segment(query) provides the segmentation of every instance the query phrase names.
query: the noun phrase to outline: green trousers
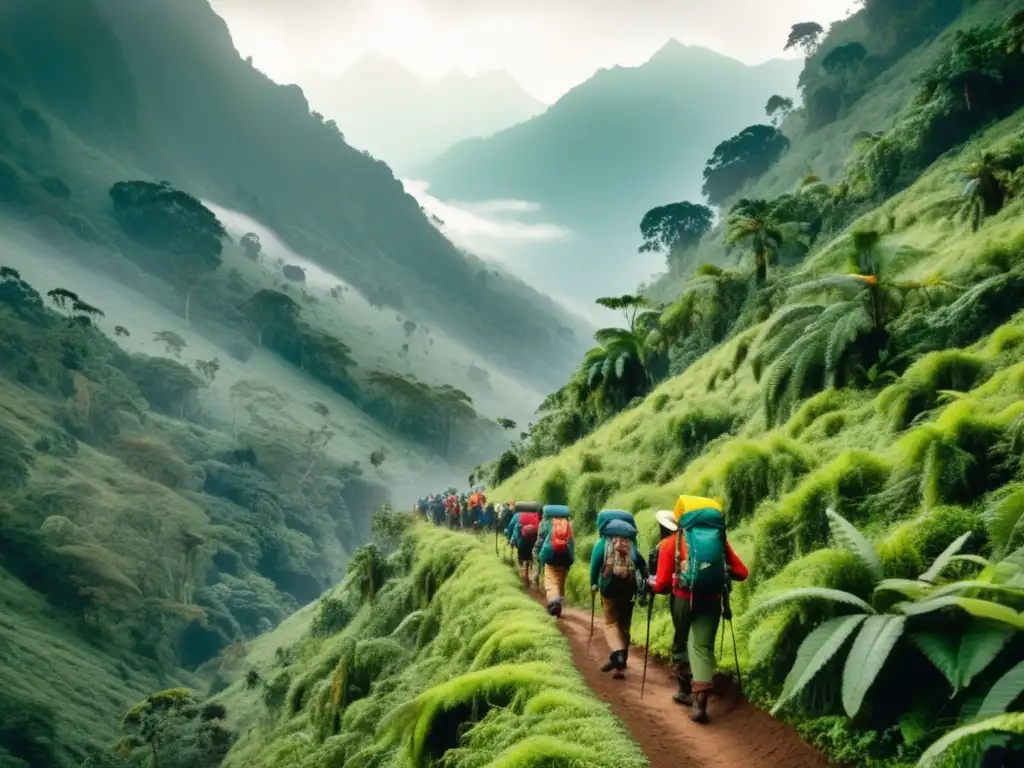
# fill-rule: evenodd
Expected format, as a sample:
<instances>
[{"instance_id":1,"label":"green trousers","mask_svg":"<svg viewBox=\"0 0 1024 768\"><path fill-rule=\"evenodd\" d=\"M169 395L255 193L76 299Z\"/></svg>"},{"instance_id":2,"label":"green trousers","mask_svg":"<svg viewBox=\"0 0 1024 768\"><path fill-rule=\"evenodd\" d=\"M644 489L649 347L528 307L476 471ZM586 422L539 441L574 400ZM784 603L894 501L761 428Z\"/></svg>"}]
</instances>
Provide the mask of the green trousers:
<instances>
[{"instance_id":1,"label":"green trousers","mask_svg":"<svg viewBox=\"0 0 1024 768\"><path fill-rule=\"evenodd\" d=\"M689 664L692 672L694 684L710 684L713 680L716 665L714 645L722 610L721 600L693 603L692 608L690 600L670 596L670 607L674 628L672 655L673 662L680 664Z\"/></svg>"}]
</instances>

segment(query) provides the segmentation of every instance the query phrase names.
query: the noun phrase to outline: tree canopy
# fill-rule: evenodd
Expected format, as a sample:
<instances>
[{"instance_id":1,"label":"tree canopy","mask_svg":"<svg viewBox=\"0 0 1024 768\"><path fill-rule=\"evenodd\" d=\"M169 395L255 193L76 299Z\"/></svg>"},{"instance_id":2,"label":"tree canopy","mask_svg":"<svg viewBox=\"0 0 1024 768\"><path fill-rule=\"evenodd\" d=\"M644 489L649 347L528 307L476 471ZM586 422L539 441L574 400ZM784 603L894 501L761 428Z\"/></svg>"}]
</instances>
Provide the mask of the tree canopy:
<instances>
[{"instance_id":1,"label":"tree canopy","mask_svg":"<svg viewBox=\"0 0 1024 768\"><path fill-rule=\"evenodd\" d=\"M822 68L827 72L834 74L857 66L867 57L867 49L860 42L852 42L837 47L827 54L821 63Z\"/></svg>"},{"instance_id":2,"label":"tree canopy","mask_svg":"<svg viewBox=\"0 0 1024 768\"><path fill-rule=\"evenodd\" d=\"M695 246L711 228L713 221L713 212L706 206L683 201L653 208L645 214L640 223L640 229L643 242L639 248L639 252L665 252L670 267L678 251Z\"/></svg>"},{"instance_id":3,"label":"tree canopy","mask_svg":"<svg viewBox=\"0 0 1024 768\"><path fill-rule=\"evenodd\" d=\"M800 48L807 57L814 54L819 46L821 37L824 31L821 25L813 22L802 22L792 25L784 50L795 48Z\"/></svg>"},{"instance_id":4,"label":"tree canopy","mask_svg":"<svg viewBox=\"0 0 1024 768\"><path fill-rule=\"evenodd\" d=\"M768 99L765 106L765 113L773 121L773 125L777 126L779 122L787 116L794 109L794 102L792 98L782 96L775 94Z\"/></svg>"},{"instance_id":5,"label":"tree canopy","mask_svg":"<svg viewBox=\"0 0 1024 768\"><path fill-rule=\"evenodd\" d=\"M774 164L789 147L790 141L773 126L759 124L749 126L717 146L705 166L703 173L704 182L702 191L712 205L719 205L738 192L745 183L758 177Z\"/></svg>"}]
</instances>

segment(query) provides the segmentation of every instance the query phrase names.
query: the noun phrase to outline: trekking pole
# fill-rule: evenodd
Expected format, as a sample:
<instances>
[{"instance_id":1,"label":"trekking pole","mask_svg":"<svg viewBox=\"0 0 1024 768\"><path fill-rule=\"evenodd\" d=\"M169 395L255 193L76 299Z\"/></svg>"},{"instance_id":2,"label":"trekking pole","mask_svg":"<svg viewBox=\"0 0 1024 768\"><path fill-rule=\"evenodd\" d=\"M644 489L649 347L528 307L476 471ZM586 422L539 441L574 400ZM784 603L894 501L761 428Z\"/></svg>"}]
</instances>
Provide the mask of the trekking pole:
<instances>
[{"instance_id":1,"label":"trekking pole","mask_svg":"<svg viewBox=\"0 0 1024 768\"><path fill-rule=\"evenodd\" d=\"M650 637L650 631L653 607L654 599L655 595L651 594L648 602L647 623L645 645L645 652L640 696L642 700L644 694L649 655Z\"/></svg>"},{"instance_id":2,"label":"trekking pole","mask_svg":"<svg viewBox=\"0 0 1024 768\"><path fill-rule=\"evenodd\" d=\"M736 668L738 685L740 693L742 694L742 675L738 659L738 653L732 619L731 602L731 582L729 582L723 595L723 608L722 617L725 622L728 622L734 653L734 660ZM722 641L724 646L724 626L722 632Z\"/></svg>"},{"instance_id":3,"label":"trekking pole","mask_svg":"<svg viewBox=\"0 0 1024 768\"><path fill-rule=\"evenodd\" d=\"M590 625L590 631L588 641L588 646L590 645L593 639L595 622L596 598L596 590L591 590L592 599Z\"/></svg>"}]
</instances>

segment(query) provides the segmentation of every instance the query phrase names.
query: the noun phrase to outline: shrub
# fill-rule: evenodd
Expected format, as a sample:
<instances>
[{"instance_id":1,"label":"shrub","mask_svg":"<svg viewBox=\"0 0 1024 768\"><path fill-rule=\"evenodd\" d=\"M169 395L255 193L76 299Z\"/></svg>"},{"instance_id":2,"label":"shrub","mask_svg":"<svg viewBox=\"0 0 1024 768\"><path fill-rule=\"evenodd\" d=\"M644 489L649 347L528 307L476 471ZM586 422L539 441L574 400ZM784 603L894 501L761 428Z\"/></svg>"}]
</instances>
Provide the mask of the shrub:
<instances>
[{"instance_id":1,"label":"shrub","mask_svg":"<svg viewBox=\"0 0 1024 768\"><path fill-rule=\"evenodd\" d=\"M556 468L547 475L542 482L539 495L541 503L556 505L569 505L569 478L566 472L560 468Z\"/></svg>"},{"instance_id":2,"label":"shrub","mask_svg":"<svg viewBox=\"0 0 1024 768\"><path fill-rule=\"evenodd\" d=\"M146 437L122 437L118 443L117 452L122 461L133 470L146 478L177 491L189 485L190 471L188 465L168 447L154 438Z\"/></svg>"}]
</instances>

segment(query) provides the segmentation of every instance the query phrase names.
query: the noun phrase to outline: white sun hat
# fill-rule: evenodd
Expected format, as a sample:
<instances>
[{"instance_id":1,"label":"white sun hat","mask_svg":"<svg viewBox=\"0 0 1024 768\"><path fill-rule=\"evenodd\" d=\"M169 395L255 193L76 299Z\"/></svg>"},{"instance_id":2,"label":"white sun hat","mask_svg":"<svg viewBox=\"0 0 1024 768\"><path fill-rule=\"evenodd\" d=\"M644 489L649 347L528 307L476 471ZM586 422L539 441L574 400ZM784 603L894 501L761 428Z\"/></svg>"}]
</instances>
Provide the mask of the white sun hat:
<instances>
[{"instance_id":1,"label":"white sun hat","mask_svg":"<svg viewBox=\"0 0 1024 768\"><path fill-rule=\"evenodd\" d=\"M658 523L669 531L675 531L678 529L678 525L676 521L672 510L660 510L656 513L655 517Z\"/></svg>"}]
</instances>

